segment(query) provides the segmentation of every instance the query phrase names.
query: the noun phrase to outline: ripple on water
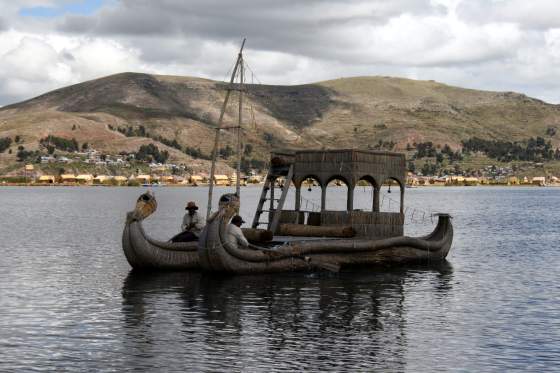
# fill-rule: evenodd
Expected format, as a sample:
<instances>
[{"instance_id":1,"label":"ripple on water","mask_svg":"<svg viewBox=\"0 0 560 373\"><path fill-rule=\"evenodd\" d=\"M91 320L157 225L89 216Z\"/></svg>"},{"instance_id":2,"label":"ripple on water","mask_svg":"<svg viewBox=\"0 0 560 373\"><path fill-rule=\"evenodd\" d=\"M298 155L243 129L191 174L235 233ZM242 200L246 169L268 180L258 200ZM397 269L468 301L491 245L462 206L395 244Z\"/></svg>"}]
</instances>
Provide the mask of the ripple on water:
<instances>
[{"instance_id":1,"label":"ripple on water","mask_svg":"<svg viewBox=\"0 0 560 373\"><path fill-rule=\"evenodd\" d=\"M557 248L559 219L554 208L560 201L560 188L452 188L407 190L407 204L451 213L454 217L455 239L448 263L433 267L414 267L339 274L292 274L224 277L195 273L132 274L120 248L120 235L126 211L132 207L141 188L1 188L0 203L0 371L54 370L59 371L84 371L88 370L193 371L347 370L354 371L554 371L560 369L560 287L557 274L560 258ZM205 201L206 189L163 188L156 191L160 210L147 221L146 228L156 237L167 238L177 231L184 200ZM260 192L258 188L243 189L242 215L248 220ZM431 230L431 223L406 225L407 234L423 234ZM369 205L367 191L361 190L357 204Z\"/></svg>"}]
</instances>

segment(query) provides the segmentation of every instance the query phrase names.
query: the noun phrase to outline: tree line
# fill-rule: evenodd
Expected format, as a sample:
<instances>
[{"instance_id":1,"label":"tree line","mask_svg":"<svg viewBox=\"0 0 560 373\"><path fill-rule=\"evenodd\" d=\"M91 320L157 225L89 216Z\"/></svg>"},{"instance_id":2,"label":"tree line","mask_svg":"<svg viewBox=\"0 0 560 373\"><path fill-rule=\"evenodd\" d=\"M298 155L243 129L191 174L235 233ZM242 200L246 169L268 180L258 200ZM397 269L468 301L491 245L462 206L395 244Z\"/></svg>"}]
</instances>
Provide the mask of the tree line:
<instances>
[{"instance_id":1,"label":"tree line","mask_svg":"<svg viewBox=\"0 0 560 373\"><path fill-rule=\"evenodd\" d=\"M200 147L192 146L183 146L175 139L168 139L161 136L152 134L142 125L135 127L115 127L111 125L107 125L110 130L115 130L128 137L145 137L150 138L163 144L178 150L196 159L211 160L211 155L203 153ZM247 158L242 160L241 168L248 171L252 168L262 169L266 166L266 162L256 159L250 159L254 147L250 144L246 144L244 148L243 155ZM230 145L226 145L218 149L218 154L221 158L227 160L236 153ZM158 156L156 151L152 148L149 153L147 148L140 152L140 156L142 159L146 156L155 154L159 160L162 156ZM387 143L384 145L394 146L394 143ZM265 135L273 136L265 132ZM154 158L157 162L164 163L159 161L158 161ZM271 136L269 140L273 139ZM157 146L154 145L157 150Z\"/></svg>"},{"instance_id":2,"label":"tree line","mask_svg":"<svg viewBox=\"0 0 560 373\"><path fill-rule=\"evenodd\" d=\"M503 162L520 161L547 161L560 159L560 151L558 148L554 150L550 141L547 141L541 137L531 138L523 142L515 141L516 142L497 140L487 140L476 137L462 141L463 148L463 152L480 152L485 154L490 158Z\"/></svg>"}]
</instances>

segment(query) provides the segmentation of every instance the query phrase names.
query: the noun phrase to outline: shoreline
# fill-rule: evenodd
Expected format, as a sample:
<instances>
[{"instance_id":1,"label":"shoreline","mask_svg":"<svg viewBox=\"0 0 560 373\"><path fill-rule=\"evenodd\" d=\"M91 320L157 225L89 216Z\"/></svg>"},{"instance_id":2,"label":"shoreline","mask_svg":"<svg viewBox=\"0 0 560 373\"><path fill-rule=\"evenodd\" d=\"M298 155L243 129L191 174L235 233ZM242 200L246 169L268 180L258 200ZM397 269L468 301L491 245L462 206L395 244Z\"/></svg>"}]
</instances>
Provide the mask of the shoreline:
<instances>
[{"instance_id":1,"label":"shoreline","mask_svg":"<svg viewBox=\"0 0 560 373\"><path fill-rule=\"evenodd\" d=\"M50 184L28 183L0 183L0 187L79 187L83 188L100 187L130 187L161 188L168 187L175 188L179 187L196 188L201 188L208 187L208 184L202 185L183 185L179 184L151 185L115 185L93 184ZM560 187L560 184L541 185L527 184L516 184L512 185L502 184L490 184L468 185L458 185L455 184L451 185L426 185L410 187L406 185L405 189L441 188L468 187L468 188L487 187L509 187L516 188L520 187L543 188L551 188ZM249 187L262 186L262 183L257 183L253 184L247 185L240 187ZM221 185L219 186L232 187L229 185Z\"/></svg>"}]
</instances>

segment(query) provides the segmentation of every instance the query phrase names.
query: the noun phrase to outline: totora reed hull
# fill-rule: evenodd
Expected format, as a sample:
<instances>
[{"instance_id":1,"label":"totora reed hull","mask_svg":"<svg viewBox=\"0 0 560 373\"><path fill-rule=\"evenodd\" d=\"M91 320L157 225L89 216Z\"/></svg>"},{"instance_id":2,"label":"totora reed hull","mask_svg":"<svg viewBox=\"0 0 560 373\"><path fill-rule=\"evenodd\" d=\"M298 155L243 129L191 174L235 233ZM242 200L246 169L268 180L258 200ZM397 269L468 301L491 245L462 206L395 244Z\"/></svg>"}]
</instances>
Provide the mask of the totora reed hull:
<instances>
[{"instance_id":1,"label":"totora reed hull","mask_svg":"<svg viewBox=\"0 0 560 373\"><path fill-rule=\"evenodd\" d=\"M167 270L194 269L199 268L199 262L197 250L197 242L165 242L153 239L147 235L142 226L142 221L156 210L157 206L155 198L149 193L145 193L139 198L134 211L127 213L127 216L122 238L122 245L124 253L129 263L134 269L141 270Z\"/></svg>"},{"instance_id":2,"label":"totora reed hull","mask_svg":"<svg viewBox=\"0 0 560 373\"><path fill-rule=\"evenodd\" d=\"M232 246L223 239L230 216L234 213L235 207L221 206L219 210L209 222L199 240L199 251L201 268L205 270L232 273L255 273L316 270L325 267L321 264L330 263L341 268L356 266L371 266L383 264L418 263L432 263L444 260L449 252L453 237L453 229L450 216L446 214L439 214L437 226L431 234L417 238L404 236L381 239L368 239L364 238L331 240L297 241L282 245L273 249L242 249Z\"/></svg>"}]
</instances>

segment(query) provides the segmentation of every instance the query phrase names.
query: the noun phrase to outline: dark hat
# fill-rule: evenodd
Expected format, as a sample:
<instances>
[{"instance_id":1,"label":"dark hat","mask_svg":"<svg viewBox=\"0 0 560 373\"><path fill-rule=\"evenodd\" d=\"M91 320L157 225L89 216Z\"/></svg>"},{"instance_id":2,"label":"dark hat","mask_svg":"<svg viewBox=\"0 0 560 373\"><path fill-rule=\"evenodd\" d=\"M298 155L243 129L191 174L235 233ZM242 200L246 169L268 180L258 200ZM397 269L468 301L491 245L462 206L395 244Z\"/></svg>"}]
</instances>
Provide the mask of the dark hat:
<instances>
[{"instance_id":1,"label":"dark hat","mask_svg":"<svg viewBox=\"0 0 560 373\"><path fill-rule=\"evenodd\" d=\"M242 224L246 222L242 219L242 217L238 215L236 215L231 219L231 223L236 224Z\"/></svg>"},{"instance_id":2,"label":"dark hat","mask_svg":"<svg viewBox=\"0 0 560 373\"><path fill-rule=\"evenodd\" d=\"M188 210L198 210L198 208L195 203L196 202L190 201L189 201L186 206L185 209Z\"/></svg>"}]
</instances>

